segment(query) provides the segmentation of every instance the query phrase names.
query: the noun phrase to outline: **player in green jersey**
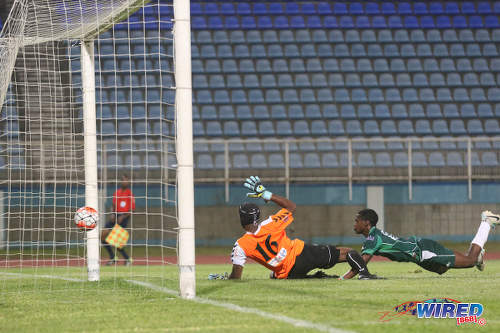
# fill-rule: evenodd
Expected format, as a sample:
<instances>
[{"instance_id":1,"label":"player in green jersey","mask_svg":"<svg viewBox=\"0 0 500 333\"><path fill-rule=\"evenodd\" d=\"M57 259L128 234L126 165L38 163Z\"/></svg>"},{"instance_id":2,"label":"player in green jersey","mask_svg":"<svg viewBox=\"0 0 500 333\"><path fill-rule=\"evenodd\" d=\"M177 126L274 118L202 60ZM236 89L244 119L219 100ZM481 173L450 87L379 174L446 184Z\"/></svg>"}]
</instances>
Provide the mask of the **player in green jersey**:
<instances>
[{"instance_id":1,"label":"player in green jersey","mask_svg":"<svg viewBox=\"0 0 500 333\"><path fill-rule=\"evenodd\" d=\"M483 248L486 241L490 230L500 223L500 216L489 211L483 211L481 214L481 223L467 254L463 254L459 252L448 249L437 242L432 240L413 236L406 238L398 237L377 228L378 216L374 210L370 209L364 209L359 211L355 218L354 231L365 236L361 253L366 263L375 255L383 256L393 261L404 262L412 262L429 271L441 274L445 273L449 268L468 268L476 266L481 272L484 268L484 263L483 259L485 250ZM350 279L358 273L352 269L344 275L342 279Z\"/></svg>"}]
</instances>

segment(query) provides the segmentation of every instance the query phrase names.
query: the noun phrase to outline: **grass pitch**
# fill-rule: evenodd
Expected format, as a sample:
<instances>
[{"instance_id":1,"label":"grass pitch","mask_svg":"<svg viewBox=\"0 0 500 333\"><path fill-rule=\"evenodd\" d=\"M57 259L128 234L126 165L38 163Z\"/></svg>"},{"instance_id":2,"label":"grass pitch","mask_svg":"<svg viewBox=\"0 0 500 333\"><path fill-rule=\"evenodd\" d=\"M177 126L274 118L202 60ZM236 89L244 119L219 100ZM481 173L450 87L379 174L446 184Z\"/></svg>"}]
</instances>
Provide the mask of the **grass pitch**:
<instances>
[{"instance_id":1,"label":"grass pitch","mask_svg":"<svg viewBox=\"0 0 500 333\"><path fill-rule=\"evenodd\" d=\"M328 329L362 332L447 332L452 330L500 332L500 261L488 261L484 273L474 269L452 270L442 276L423 271L414 264L384 262L369 263L370 270L389 279L374 281L339 281L334 279L314 280L269 280L267 269L251 263L245 267L242 281L207 281L208 273L221 273L230 269L230 265L197 265L197 297L254 309L267 313L305 321ZM87 274L82 268L48 268L0 269L0 332L214 332L227 331L250 332L315 332L316 328L298 327L289 322L262 317L254 313L244 313L210 304L203 304L178 298L169 294L132 284L126 280L144 281L152 285L178 290L177 266L103 267L100 283L80 282ZM477 302L484 306L485 325L467 324L457 327L455 319L420 319L410 315L392 316L392 321L380 322L380 317L387 312L394 314L394 307L405 302L445 297L464 302ZM339 264L327 272L342 275L349 267L345 264Z\"/></svg>"}]
</instances>

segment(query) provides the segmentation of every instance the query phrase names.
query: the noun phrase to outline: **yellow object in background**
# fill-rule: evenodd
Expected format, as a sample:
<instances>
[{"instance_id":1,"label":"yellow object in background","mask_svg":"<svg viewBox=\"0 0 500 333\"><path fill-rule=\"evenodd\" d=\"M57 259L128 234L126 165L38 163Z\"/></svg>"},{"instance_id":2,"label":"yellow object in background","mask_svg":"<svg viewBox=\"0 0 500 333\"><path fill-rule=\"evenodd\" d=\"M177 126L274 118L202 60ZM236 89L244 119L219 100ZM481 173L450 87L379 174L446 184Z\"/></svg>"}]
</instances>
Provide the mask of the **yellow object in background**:
<instances>
[{"instance_id":1,"label":"yellow object in background","mask_svg":"<svg viewBox=\"0 0 500 333\"><path fill-rule=\"evenodd\" d=\"M124 247L129 239L129 235L128 231L123 228L118 224L115 224L113 228L108 235L105 240L107 243L111 245L120 249Z\"/></svg>"}]
</instances>

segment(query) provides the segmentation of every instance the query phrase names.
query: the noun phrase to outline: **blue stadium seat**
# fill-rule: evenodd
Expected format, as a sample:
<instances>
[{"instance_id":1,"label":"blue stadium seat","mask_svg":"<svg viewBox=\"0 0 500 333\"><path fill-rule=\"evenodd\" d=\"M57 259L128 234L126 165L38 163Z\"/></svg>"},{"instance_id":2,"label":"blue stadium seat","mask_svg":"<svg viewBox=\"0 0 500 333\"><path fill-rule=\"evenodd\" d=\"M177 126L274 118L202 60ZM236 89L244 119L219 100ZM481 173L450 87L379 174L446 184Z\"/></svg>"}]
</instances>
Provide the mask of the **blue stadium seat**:
<instances>
[{"instance_id":1,"label":"blue stadium seat","mask_svg":"<svg viewBox=\"0 0 500 333\"><path fill-rule=\"evenodd\" d=\"M499 165L498 161L497 154L496 152L488 151L486 152L484 152L481 157L481 164L484 166L491 167L495 167Z\"/></svg>"},{"instance_id":2,"label":"blue stadium seat","mask_svg":"<svg viewBox=\"0 0 500 333\"><path fill-rule=\"evenodd\" d=\"M263 103L265 102L263 94L261 89L251 89L249 90L248 91L248 102L252 104L256 104Z\"/></svg>"},{"instance_id":3,"label":"blue stadium seat","mask_svg":"<svg viewBox=\"0 0 500 333\"><path fill-rule=\"evenodd\" d=\"M283 155L282 153L272 153L270 154L269 155L269 168L273 169L280 168L284 168L285 166Z\"/></svg>"},{"instance_id":4,"label":"blue stadium seat","mask_svg":"<svg viewBox=\"0 0 500 333\"><path fill-rule=\"evenodd\" d=\"M441 152L431 152L429 156L429 166L436 167L441 167L445 166L445 161L443 156Z\"/></svg>"},{"instance_id":5,"label":"blue stadium seat","mask_svg":"<svg viewBox=\"0 0 500 333\"><path fill-rule=\"evenodd\" d=\"M460 116L458 112L458 109L456 104L445 104L443 108L443 114L445 118L457 118Z\"/></svg>"},{"instance_id":6,"label":"blue stadium seat","mask_svg":"<svg viewBox=\"0 0 500 333\"><path fill-rule=\"evenodd\" d=\"M368 94L368 100L371 102L382 102L384 101L384 97L381 89L373 88L374 89L369 89Z\"/></svg>"},{"instance_id":7,"label":"blue stadium seat","mask_svg":"<svg viewBox=\"0 0 500 333\"><path fill-rule=\"evenodd\" d=\"M367 104L362 104L358 106L357 110L357 114L358 118L363 119L370 119L374 117L371 105Z\"/></svg>"},{"instance_id":8,"label":"blue stadium seat","mask_svg":"<svg viewBox=\"0 0 500 333\"><path fill-rule=\"evenodd\" d=\"M394 166L397 167L408 167L409 157L408 159L408 154L405 152L396 152L394 155Z\"/></svg>"},{"instance_id":9,"label":"blue stadium seat","mask_svg":"<svg viewBox=\"0 0 500 333\"><path fill-rule=\"evenodd\" d=\"M392 162L390 154L386 152L377 152L375 156L375 165L378 167L392 167Z\"/></svg>"},{"instance_id":10,"label":"blue stadium seat","mask_svg":"<svg viewBox=\"0 0 500 333\"><path fill-rule=\"evenodd\" d=\"M500 88L489 88L488 90L487 97L488 101L497 102L499 102L500 100Z\"/></svg>"},{"instance_id":11,"label":"blue stadium seat","mask_svg":"<svg viewBox=\"0 0 500 333\"><path fill-rule=\"evenodd\" d=\"M489 2L485 1L482 1L477 3L477 12L481 14L488 14L492 13L491 7Z\"/></svg>"},{"instance_id":12,"label":"blue stadium seat","mask_svg":"<svg viewBox=\"0 0 500 333\"><path fill-rule=\"evenodd\" d=\"M270 116L269 114L267 105L256 105L253 108L254 119L265 120L269 120Z\"/></svg>"},{"instance_id":13,"label":"blue stadium seat","mask_svg":"<svg viewBox=\"0 0 500 333\"><path fill-rule=\"evenodd\" d=\"M240 134L239 128L238 126L238 122L231 120L232 121L228 121L224 122L223 127L223 132L225 136L239 136Z\"/></svg>"},{"instance_id":14,"label":"blue stadium seat","mask_svg":"<svg viewBox=\"0 0 500 333\"><path fill-rule=\"evenodd\" d=\"M363 152L359 153L357 161L358 163L356 164L360 167L374 167L375 165L371 153L367 152Z\"/></svg>"},{"instance_id":15,"label":"blue stadium seat","mask_svg":"<svg viewBox=\"0 0 500 333\"><path fill-rule=\"evenodd\" d=\"M252 11L251 10L250 4L242 2L238 2L236 6L236 13L239 15L250 15Z\"/></svg>"},{"instance_id":16,"label":"blue stadium seat","mask_svg":"<svg viewBox=\"0 0 500 333\"><path fill-rule=\"evenodd\" d=\"M363 133L361 126L358 120L348 120L346 123L346 130L347 134L351 136L358 135L362 135Z\"/></svg>"},{"instance_id":17,"label":"blue stadium seat","mask_svg":"<svg viewBox=\"0 0 500 333\"><path fill-rule=\"evenodd\" d=\"M233 155L233 161L232 166L237 169L248 169L250 166L250 164L248 160L248 156L246 154L242 153L238 153Z\"/></svg>"},{"instance_id":18,"label":"blue stadium seat","mask_svg":"<svg viewBox=\"0 0 500 333\"><path fill-rule=\"evenodd\" d=\"M250 163L250 167L254 169L258 169L267 168L268 166L267 160L264 154L258 153L256 154L252 154L251 157Z\"/></svg>"},{"instance_id":19,"label":"blue stadium seat","mask_svg":"<svg viewBox=\"0 0 500 333\"><path fill-rule=\"evenodd\" d=\"M288 117L287 113L284 106L282 105L272 105L271 108L271 118L274 119L287 119Z\"/></svg>"},{"instance_id":20,"label":"blue stadium seat","mask_svg":"<svg viewBox=\"0 0 500 333\"><path fill-rule=\"evenodd\" d=\"M237 104L246 104L248 101L244 90L240 90L239 89L231 91L231 102Z\"/></svg>"},{"instance_id":21,"label":"blue stadium seat","mask_svg":"<svg viewBox=\"0 0 500 333\"><path fill-rule=\"evenodd\" d=\"M308 119L320 119L323 117L322 116L319 105L315 104L307 104L305 107L305 117ZM312 102L310 103L314 103L316 102Z\"/></svg>"},{"instance_id":22,"label":"blue stadium seat","mask_svg":"<svg viewBox=\"0 0 500 333\"><path fill-rule=\"evenodd\" d=\"M467 132L464 125L463 120L459 119L452 119L450 122L450 134L455 135L460 135L467 134Z\"/></svg>"},{"instance_id":23,"label":"blue stadium seat","mask_svg":"<svg viewBox=\"0 0 500 333\"><path fill-rule=\"evenodd\" d=\"M390 119L386 119L381 122L381 133L386 136L389 135L393 135L397 134L397 132L394 120Z\"/></svg>"},{"instance_id":24,"label":"blue stadium seat","mask_svg":"<svg viewBox=\"0 0 500 333\"><path fill-rule=\"evenodd\" d=\"M316 100L314 92L312 89L301 89L300 94L300 101L303 103L316 103Z\"/></svg>"},{"instance_id":25,"label":"blue stadium seat","mask_svg":"<svg viewBox=\"0 0 500 333\"><path fill-rule=\"evenodd\" d=\"M276 131L277 135L282 136L289 136L293 135L292 127L291 126L290 121L286 120L278 120L276 126Z\"/></svg>"},{"instance_id":26,"label":"blue stadium seat","mask_svg":"<svg viewBox=\"0 0 500 333\"><path fill-rule=\"evenodd\" d=\"M221 3L220 6L220 13L226 15L231 15L236 13L235 9L232 3Z\"/></svg>"},{"instance_id":27,"label":"blue stadium seat","mask_svg":"<svg viewBox=\"0 0 500 333\"><path fill-rule=\"evenodd\" d=\"M338 136L340 135L344 135L345 133L344 127L342 121L338 120L330 120L328 124L328 131L330 135Z\"/></svg>"},{"instance_id":28,"label":"blue stadium seat","mask_svg":"<svg viewBox=\"0 0 500 333\"><path fill-rule=\"evenodd\" d=\"M380 134L380 131L378 126L378 122L374 120L366 120L363 125L364 129L363 130L365 135L376 135Z\"/></svg>"},{"instance_id":29,"label":"blue stadium seat","mask_svg":"<svg viewBox=\"0 0 500 333\"><path fill-rule=\"evenodd\" d=\"M315 136L321 136L329 134L325 124L325 123L323 120L313 120L311 123L311 134Z\"/></svg>"},{"instance_id":30,"label":"blue stadium seat","mask_svg":"<svg viewBox=\"0 0 500 333\"><path fill-rule=\"evenodd\" d=\"M498 28L499 26L498 16L496 15L489 15L484 18L484 26L487 28ZM481 19L481 17L479 17L477 18ZM479 23L479 20L478 21Z\"/></svg>"},{"instance_id":31,"label":"blue stadium seat","mask_svg":"<svg viewBox=\"0 0 500 333\"><path fill-rule=\"evenodd\" d=\"M277 86L276 79L276 75L272 74L263 74L262 76L261 74L260 85L261 87L266 88L276 88Z\"/></svg>"},{"instance_id":32,"label":"blue stadium seat","mask_svg":"<svg viewBox=\"0 0 500 333\"><path fill-rule=\"evenodd\" d=\"M458 152L448 152L446 155L446 165L449 166L456 167L460 167L464 166L462 155Z\"/></svg>"},{"instance_id":33,"label":"blue stadium seat","mask_svg":"<svg viewBox=\"0 0 500 333\"><path fill-rule=\"evenodd\" d=\"M446 135L449 133L448 126L446 121L442 119L437 119L432 122L432 130L433 134L438 135Z\"/></svg>"},{"instance_id":34,"label":"blue stadium seat","mask_svg":"<svg viewBox=\"0 0 500 333\"><path fill-rule=\"evenodd\" d=\"M379 104L375 106L375 118L382 119L391 118L391 115L387 104Z\"/></svg>"},{"instance_id":35,"label":"blue stadium seat","mask_svg":"<svg viewBox=\"0 0 500 333\"><path fill-rule=\"evenodd\" d=\"M318 14L328 15L333 13L331 8L330 3L326 2L318 2L317 5L317 10Z\"/></svg>"},{"instance_id":36,"label":"blue stadium seat","mask_svg":"<svg viewBox=\"0 0 500 333\"><path fill-rule=\"evenodd\" d=\"M432 134L431 128L428 120L426 119L419 119L421 120L417 120L415 124L415 133L419 135L427 135Z\"/></svg>"},{"instance_id":37,"label":"blue stadium seat","mask_svg":"<svg viewBox=\"0 0 500 333\"><path fill-rule=\"evenodd\" d=\"M233 88L242 88L243 86L240 75L235 74L231 74L226 76L227 82L227 86Z\"/></svg>"},{"instance_id":38,"label":"blue stadium seat","mask_svg":"<svg viewBox=\"0 0 500 333\"><path fill-rule=\"evenodd\" d=\"M304 155L304 161L303 166L307 168L320 168L321 166L321 162L319 156L316 152L309 152Z\"/></svg>"},{"instance_id":39,"label":"blue stadium seat","mask_svg":"<svg viewBox=\"0 0 500 333\"><path fill-rule=\"evenodd\" d=\"M334 168L339 167L339 163L337 159L337 155L334 153L329 153L331 152L322 154L321 159L321 164L323 168Z\"/></svg>"},{"instance_id":40,"label":"blue stadium seat","mask_svg":"<svg viewBox=\"0 0 500 333\"><path fill-rule=\"evenodd\" d=\"M248 121L242 121L241 124L241 133L243 136L247 136L250 137L255 136L258 134L256 124L254 121L246 120Z\"/></svg>"},{"instance_id":41,"label":"blue stadium seat","mask_svg":"<svg viewBox=\"0 0 500 333\"><path fill-rule=\"evenodd\" d=\"M245 88L258 88L260 87L259 78L254 74L245 74L243 78L243 84ZM235 88L233 87L228 84L228 87Z\"/></svg>"},{"instance_id":42,"label":"blue stadium seat","mask_svg":"<svg viewBox=\"0 0 500 333\"><path fill-rule=\"evenodd\" d=\"M299 121L295 121L293 125L293 134L296 135L302 136L305 135L310 135L311 133L307 121L303 120L297 120Z\"/></svg>"},{"instance_id":43,"label":"blue stadium seat","mask_svg":"<svg viewBox=\"0 0 500 333\"><path fill-rule=\"evenodd\" d=\"M241 120L252 119L252 114L248 105L239 105L236 107L237 119ZM224 111L223 111L226 107L226 106L222 106L224 107L221 107L220 116L221 119L230 119L225 117L224 116ZM232 111L232 106L227 106L227 107Z\"/></svg>"},{"instance_id":44,"label":"blue stadium seat","mask_svg":"<svg viewBox=\"0 0 500 333\"><path fill-rule=\"evenodd\" d=\"M214 103L217 104L229 104L230 102L230 100L229 95L227 90L216 90L214 93Z\"/></svg>"},{"instance_id":45,"label":"blue stadium seat","mask_svg":"<svg viewBox=\"0 0 500 333\"><path fill-rule=\"evenodd\" d=\"M413 152L412 157L412 166L417 167L426 167L428 166L426 154L422 152Z\"/></svg>"},{"instance_id":46,"label":"blue stadium seat","mask_svg":"<svg viewBox=\"0 0 500 333\"><path fill-rule=\"evenodd\" d=\"M406 136L413 135L414 133L413 125L412 121L408 120L402 120L398 122L398 131L400 135Z\"/></svg>"},{"instance_id":47,"label":"blue stadium seat","mask_svg":"<svg viewBox=\"0 0 500 333\"><path fill-rule=\"evenodd\" d=\"M367 102L367 98L366 93L364 89L353 89L352 91L352 95L351 100L356 103L365 102Z\"/></svg>"},{"instance_id":48,"label":"blue stadium seat","mask_svg":"<svg viewBox=\"0 0 500 333\"><path fill-rule=\"evenodd\" d=\"M500 130L499 126L498 121L497 119L487 119L485 122L484 132L487 134L497 135L500 134Z\"/></svg>"}]
</instances>

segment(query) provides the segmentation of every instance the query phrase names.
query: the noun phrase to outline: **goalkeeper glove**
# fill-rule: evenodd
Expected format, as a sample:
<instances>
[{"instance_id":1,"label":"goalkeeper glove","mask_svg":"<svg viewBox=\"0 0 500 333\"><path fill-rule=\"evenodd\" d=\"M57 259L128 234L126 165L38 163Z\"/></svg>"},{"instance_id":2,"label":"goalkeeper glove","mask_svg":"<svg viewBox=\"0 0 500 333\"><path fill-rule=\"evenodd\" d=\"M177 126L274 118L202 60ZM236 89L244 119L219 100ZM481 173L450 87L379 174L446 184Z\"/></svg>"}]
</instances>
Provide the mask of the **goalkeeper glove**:
<instances>
[{"instance_id":1,"label":"goalkeeper glove","mask_svg":"<svg viewBox=\"0 0 500 333\"><path fill-rule=\"evenodd\" d=\"M250 178L247 178L244 184L245 187L252 191L253 192L247 193L248 198L249 197L254 198L258 198L262 197L264 200L268 201L272 198L272 194L271 192L266 190L266 188L262 185L260 180L258 176L250 176Z\"/></svg>"},{"instance_id":2,"label":"goalkeeper glove","mask_svg":"<svg viewBox=\"0 0 500 333\"><path fill-rule=\"evenodd\" d=\"M212 273L208 275L208 279L211 280L227 280L229 277L227 272L223 273L225 274L220 274Z\"/></svg>"}]
</instances>

